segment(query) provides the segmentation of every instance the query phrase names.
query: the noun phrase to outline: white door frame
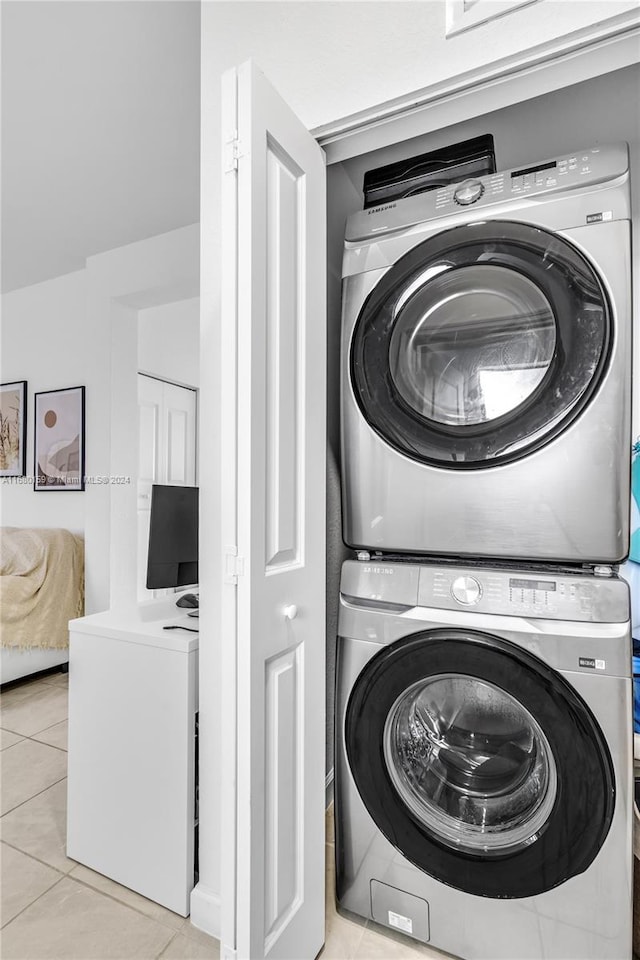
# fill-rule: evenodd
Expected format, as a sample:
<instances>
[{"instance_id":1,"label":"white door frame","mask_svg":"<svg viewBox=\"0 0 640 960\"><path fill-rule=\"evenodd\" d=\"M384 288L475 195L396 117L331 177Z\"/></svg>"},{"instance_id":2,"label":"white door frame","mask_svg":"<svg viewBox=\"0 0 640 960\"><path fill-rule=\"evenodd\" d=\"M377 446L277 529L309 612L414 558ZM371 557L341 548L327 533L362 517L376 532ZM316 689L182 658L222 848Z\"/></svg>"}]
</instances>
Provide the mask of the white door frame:
<instances>
[{"instance_id":1,"label":"white door frame","mask_svg":"<svg viewBox=\"0 0 640 960\"><path fill-rule=\"evenodd\" d=\"M629 12L470 71L312 130L313 134L325 151L328 165L423 134L442 129L464 121L640 62L640 8Z\"/></svg>"},{"instance_id":2,"label":"white door frame","mask_svg":"<svg viewBox=\"0 0 640 960\"><path fill-rule=\"evenodd\" d=\"M486 113L640 62L640 13L639 9L408 95L311 131L325 151L328 165ZM220 937L220 883L225 880L219 876L221 812L218 779L223 746L217 739L217 709L202 704L205 697L201 695L200 722L200 852L201 880L192 898L192 922L215 937ZM235 611L228 599L231 585L225 579L224 545L235 541L225 537L224 527L235 526L235 518L221 518L219 508L221 485L232 482L228 465L224 470L219 459L220 439L215 435L201 436L202 469L212 480L200 488L200 521L207 524L208 536L201 541L200 572L202 594L206 594L200 624L216 636L235 632ZM214 428L235 431L235 424L223 415L225 393L236 388L228 370L219 370L220 377L211 377L210 362L220 351L218 280L214 272L203 272L201 278L201 364L206 376L201 383L202 423L210 422ZM231 653L213 642L200 644L200 690L218 701L230 693L217 687L218 657ZM202 235L201 264L212 263L213 245ZM216 197L203 191L202 204L216 203ZM213 164L218 158L202 158Z\"/></svg>"}]
</instances>

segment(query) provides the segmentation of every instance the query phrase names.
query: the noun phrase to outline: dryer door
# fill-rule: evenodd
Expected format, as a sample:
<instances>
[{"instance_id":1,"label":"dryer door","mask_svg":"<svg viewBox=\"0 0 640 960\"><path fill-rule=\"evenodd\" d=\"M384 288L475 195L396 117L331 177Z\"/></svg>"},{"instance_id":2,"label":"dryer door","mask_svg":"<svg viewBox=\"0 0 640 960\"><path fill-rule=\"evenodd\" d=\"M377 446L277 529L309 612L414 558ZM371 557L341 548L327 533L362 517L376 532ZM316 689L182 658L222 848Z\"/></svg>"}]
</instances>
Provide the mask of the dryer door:
<instances>
[{"instance_id":1,"label":"dryer door","mask_svg":"<svg viewBox=\"0 0 640 960\"><path fill-rule=\"evenodd\" d=\"M349 360L353 393L367 421L386 442L416 461L455 468L484 467L512 461L552 439L575 419L595 391L606 367L611 341L610 312L605 292L591 265L569 241L535 226L507 221L489 221L456 227L419 244L390 268L365 301L354 330Z\"/></svg>"},{"instance_id":2,"label":"dryer door","mask_svg":"<svg viewBox=\"0 0 640 960\"><path fill-rule=\"evenodd\" d=\"M588 706L564 679L540 661L506 641L484 634L454 630L425 631L387 646L368 663L353 687L345 716L345 742L350 769L363 802L378 827L407 860L444 883L471 894L501 899L535 896L586 870L605 841L613 817L615 794L613 767L604 737Z\"/></svg>"}]
</instances>

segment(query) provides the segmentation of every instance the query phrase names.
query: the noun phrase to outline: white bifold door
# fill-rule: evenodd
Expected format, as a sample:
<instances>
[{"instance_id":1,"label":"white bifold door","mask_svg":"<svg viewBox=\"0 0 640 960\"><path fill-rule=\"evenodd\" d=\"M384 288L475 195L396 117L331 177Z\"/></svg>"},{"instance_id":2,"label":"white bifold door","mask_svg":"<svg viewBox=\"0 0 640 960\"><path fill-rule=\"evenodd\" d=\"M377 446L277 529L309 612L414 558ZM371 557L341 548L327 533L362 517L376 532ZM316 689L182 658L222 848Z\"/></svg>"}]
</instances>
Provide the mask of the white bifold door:
<instances>
[{"instance_id":1,"label":"white bifold door","mask_svg":"<svg viewBox=\"0 0 640 960\"><path fill-rule=\"evenodd\" d=\"M146 590L147 557L152 483L194 486L196 481L197 394L195 390L139 373L138 381L139 453L137 511L138 535L138 563L137 592L138 600L144 600L170 592Z\"/></svg>"},{"instance_id":2,"label":"white bifold door","mask_svg":"<svg viewBox=\"0 0 640 960\"><path fill-rule=\"evenodd\" d=\"M222 949L224 957L312 960L324 942L325 652L325 157L307 130L251 62L226 74L223 81L222 268L222 394L227 412L223 440L223 528L227 591L222 667Z\"/></svg>"}]
</instances>

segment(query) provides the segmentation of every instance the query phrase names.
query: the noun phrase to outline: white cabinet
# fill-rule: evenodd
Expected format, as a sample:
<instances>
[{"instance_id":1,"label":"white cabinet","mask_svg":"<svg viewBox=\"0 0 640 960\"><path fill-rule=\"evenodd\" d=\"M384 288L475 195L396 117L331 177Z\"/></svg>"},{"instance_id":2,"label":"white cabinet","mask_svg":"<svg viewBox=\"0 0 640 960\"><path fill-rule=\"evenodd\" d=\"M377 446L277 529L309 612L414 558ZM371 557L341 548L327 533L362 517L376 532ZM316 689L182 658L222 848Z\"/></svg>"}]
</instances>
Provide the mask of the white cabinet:
<instances>
[{"instance_id":1,"label":"white cabinet","mask_svg":"<svg viewBox=\"0 0 640 960\"><path fill-rule=\"evenodd\" d=\"M195 772L197 707L198 634L179 629L163 630L164 625L180 625L197 630L198 620L186 616L171 599L142 604L126 610L98 614L70 622L68 813L67 852L70 857L184 916L188 915L190 893L194 885L194 857L197 824Z\"/></svg>"}]
</instances>

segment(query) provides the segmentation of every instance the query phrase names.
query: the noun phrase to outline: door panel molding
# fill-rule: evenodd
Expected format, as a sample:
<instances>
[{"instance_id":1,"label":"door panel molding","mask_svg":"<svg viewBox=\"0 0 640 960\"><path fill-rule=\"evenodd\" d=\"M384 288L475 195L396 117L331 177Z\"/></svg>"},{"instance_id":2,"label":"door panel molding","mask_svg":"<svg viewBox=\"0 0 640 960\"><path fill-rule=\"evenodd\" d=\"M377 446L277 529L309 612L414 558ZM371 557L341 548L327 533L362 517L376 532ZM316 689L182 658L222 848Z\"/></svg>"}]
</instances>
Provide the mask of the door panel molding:
<instances>
[{"instance_id":1,"label":"door panel molding","mask_svg":"<svg viewBox=\"0 0 640 960\"><path fill-rule=\"evenodd\" d=\"M300 770L304 762L301 750L303 723L303 647L299 644L294 648L286 651L266 663L266 696L265 731L267 763L265 773L266 825L265 878L266 901L265 920L265 953L276 942L281 932L303 901L304 893L300 867L303 855L303 792L300 777L290 777L291 770Z\"/></svg>"},{"instance_id":2,"label":"door panel molding","mask_svg":"<svg viewBox=\"0 0 640 960\"><path fill-rule=\"evenodd\" d=\"M303 551L300 503L301 490L304 486L304 453L299 436L304 385L298 360L304 328L304 299L301 287L301 258L298 246L304 235L303 215L305 199L304 173L283 148L267 137L267 226L268 232L266 275L266 455L267 459L266 570L299 564Z\"/></svg>"}]
</instances>

